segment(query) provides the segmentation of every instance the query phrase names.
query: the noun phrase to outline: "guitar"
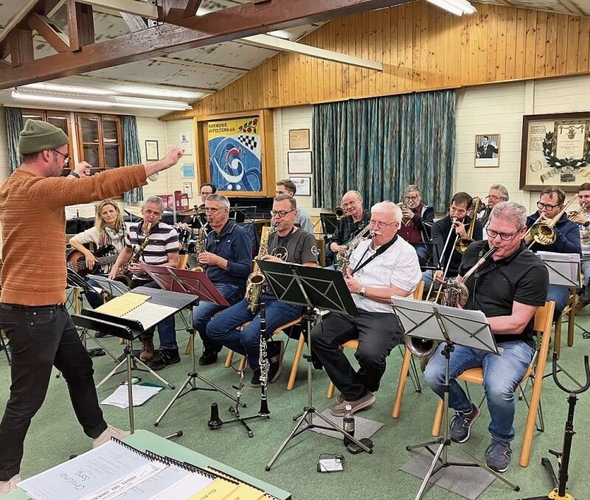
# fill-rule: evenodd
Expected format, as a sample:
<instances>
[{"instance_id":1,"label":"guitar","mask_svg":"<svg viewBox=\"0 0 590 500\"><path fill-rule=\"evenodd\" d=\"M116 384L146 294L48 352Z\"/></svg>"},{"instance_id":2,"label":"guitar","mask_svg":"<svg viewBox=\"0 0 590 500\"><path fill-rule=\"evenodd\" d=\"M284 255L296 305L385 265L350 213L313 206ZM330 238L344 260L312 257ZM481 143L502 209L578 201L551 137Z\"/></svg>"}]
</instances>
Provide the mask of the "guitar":
<instances>
[{"instance_id":1,"label":"guitar","mask_svg":"<svg viewBox=\"0 0 590 500\"><path fill-rule=\"evenodd\" d=\"M77 250L72 251L67 258L67 267L82 276L95 273L99 267L113 263L117 260L118 254L110 255L105 255L114 250L116 248L111 244L99 248L94 252L92 252L96 259L96 263L92 269L88 269L85 255L81 252Z\"/></svg>"}]
</instances>

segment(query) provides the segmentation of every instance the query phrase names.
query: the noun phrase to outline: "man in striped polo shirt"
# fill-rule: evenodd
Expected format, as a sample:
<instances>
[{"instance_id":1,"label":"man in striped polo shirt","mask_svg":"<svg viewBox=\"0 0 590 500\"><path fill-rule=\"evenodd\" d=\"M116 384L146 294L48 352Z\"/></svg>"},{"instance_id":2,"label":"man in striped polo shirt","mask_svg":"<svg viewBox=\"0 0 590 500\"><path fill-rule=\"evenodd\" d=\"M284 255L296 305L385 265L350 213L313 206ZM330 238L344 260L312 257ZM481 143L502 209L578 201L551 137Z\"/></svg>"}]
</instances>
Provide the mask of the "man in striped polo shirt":
<instances>
[{"instance_id":1,"label":"man in striped polo shirt","mask_svg":"<svg viewBox=\"0 0 590 500\"><path fill-rule=\"evenodd\" d=\"M164 208L162 200L154 196L147 199L142 208L143 220L129 225L126 230L125 241L125 246L110 272L109 278L114 279L119 273L119 268L130 260L139 247L148 239L148 243L142 251L138 262L130 262L128 268L132 278L131 289L139 286L160 287L141 268L141 262L151 265L159 265L167 267L177 267L179 262L179 243L176 228L161 222ZM147 330L142 336L142 350L140 359L148 364L155 371L180 361L176 339L174 315L157 324L160 340L160 350L155 354L153 341L154 328Z\"/></svg>"}]
</instances>

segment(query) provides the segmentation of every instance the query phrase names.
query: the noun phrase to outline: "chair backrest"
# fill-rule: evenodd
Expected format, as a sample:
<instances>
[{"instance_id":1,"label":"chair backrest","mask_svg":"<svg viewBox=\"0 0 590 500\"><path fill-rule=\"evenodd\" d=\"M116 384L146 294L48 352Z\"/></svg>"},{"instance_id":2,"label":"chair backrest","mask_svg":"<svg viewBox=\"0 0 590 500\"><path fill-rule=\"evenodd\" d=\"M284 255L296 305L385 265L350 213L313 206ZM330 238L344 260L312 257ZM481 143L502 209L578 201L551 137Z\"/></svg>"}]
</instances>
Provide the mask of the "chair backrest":
<instances>
[{"instance_id":1,"label":"chair backrest","mask_svg":"<svg viewBox=\"0 0 590 500\"><path fill-rule=\"evenodd\" d=\"M424 281L420 281L416 287L413 293L413 299L416 300L422 300L425 285Z\"/></svg>"},{"instance_id":2,"label":"chair backrest","mask_svg":"<svg viewBox=\"0 0 590 500\"><path fill-rule=\"evenodd\" d=\"M542 343L546 341L548 347L550 339L550 336L554 313L555 303L552 301L544 303L545 305L538 308L535 314L534 321L534 331L542 334L542 340L539 348L540 352L544 349Z\"/></svg>"}]
</instances>

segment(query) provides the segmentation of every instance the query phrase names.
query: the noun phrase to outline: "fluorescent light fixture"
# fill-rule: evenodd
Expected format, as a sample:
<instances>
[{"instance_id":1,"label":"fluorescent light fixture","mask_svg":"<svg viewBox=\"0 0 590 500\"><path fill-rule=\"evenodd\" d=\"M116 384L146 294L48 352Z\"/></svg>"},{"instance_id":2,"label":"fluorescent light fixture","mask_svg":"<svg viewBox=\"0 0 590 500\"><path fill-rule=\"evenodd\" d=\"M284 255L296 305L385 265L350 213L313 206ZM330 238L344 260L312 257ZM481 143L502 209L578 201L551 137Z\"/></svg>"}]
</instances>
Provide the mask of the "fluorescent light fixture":
<instances>
[{"instance_id":1,"label":"fluorescent light fixture","mask_svg":"<svg viewBox=\"0 0 590 500\"><path fill-rule=\"evenodd\" d=\"M283 30L276 30L274 31L268 32L267 34L275 37L287 40L290 40L290 35L287 31Z\"/></svg>"},{"instance_id":2,"label":"fluorescent light fixture","mask_svg":"<svg viewBox=\"0 0 590 500\"><path fill-rule=\"evenodd\" d=\"M452 13L458 16L462 16L464 14L472 14L476 12L475 7L467 0L427 0L428 2Z\"/></svg>"},{"instance_id":3,"label":"fluorescent light fixture","mask_svg":"<svg viewBox=\"0 0 590 500\"><path fill-rule=\"evenodd\" d=\"M47 83L35 83L31 84L25 85L20 88L50 91L92 95L114 95L116 92L109 90L97 88L92 88L77 86Z\"/></svg>"},{"instance_id":4,"label":"fluorescent light fixture","mask_svg":"<svg viewBox=\"0 0 590 500\"><path fill-rule=\"evenodd\" d=\"M143 96L163 97L185 99L198 99L202 97L202 93L183 90L177 90L169 88L141 87L122 85L115 85L111 87L119 94L131 94Z\"/></svg>"}]
</instances>

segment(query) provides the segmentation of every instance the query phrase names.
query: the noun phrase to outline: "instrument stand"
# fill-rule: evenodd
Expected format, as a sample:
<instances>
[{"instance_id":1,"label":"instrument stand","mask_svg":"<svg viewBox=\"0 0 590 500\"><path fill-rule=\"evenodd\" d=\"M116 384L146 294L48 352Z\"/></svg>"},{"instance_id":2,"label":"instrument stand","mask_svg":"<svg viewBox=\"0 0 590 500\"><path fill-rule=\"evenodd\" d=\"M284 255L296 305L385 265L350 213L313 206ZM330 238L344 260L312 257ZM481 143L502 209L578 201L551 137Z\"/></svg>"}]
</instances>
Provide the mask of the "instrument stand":
<instances>
[{"instance_id":1,"label":"instrument stand","mask_svg":"<svg viewBox=\"0 0 590 500\"><path fill-rule=\"evenodd\" d=\"M414 500L421 499L432 476L444 468L453 466L466 467L479 467L485 470L509 486L515 491L519 491L520 487L504 478L501 474L493 470L460 447L455 448L468 457L473 463L452 462L448 461L448 449L452 443L449 433L450 356L454 349L454 345L464 345L499 354L485 315L480 311L465 310L443 306L428 302L419 302L392 297L393 308L401 323L407 335L446 343L441 353L445 358L445 379L443 388L443 434L441 438L419 444L405 446L408 452L422 447L434 456L429 469ZM430 447L434 445L439 445L435 452Z\"/></svg>"},{"instance_id":2,"label":"instrument stand","mask_svg":"<svg viewBox=\"0 0 590 500\"><path fill-rule=\"evenodd\" d=\"M247 421L259 418L270 419L270 412L268 408L267 397L268 372L269 368L268 360L266 360L265 375L263 381L262 369L261 365L261 405L258 414L247 417L241 417L239 410L241 396L244 383L244 371L245 367L239 370L240 379L237 388L235 385L236 393L236 406L229 407L229 413L233 416L233 420L223 421L219 418L217 403L212 403L211 408L211 416L207 426L212 430L217 430L224 424L229 424L237 422L241 423L245 429L249 438L254 436L253 432L247 423ZM266 342L266 333L265 304L261 300L260 307L260 342Z\"/></svg>"},{"instance_id":3,"label":"instrument stand","mask_svg":"<svg viewBox=\"0 0 590 500\"><path fill-rule=\"evenodd\" d=\"M545 457L541 459L541 463L554 485L554 489L545 496L530 497L522 500L574 500L573 496L567 492L567 482L569 478L569 466L572 442L575 433L573 427L575 407L578 399L577 395L586 391L590 386L590 369L588 356L584 355L584 364L586 376L586 384L578 389L570 391L561 384L557 378L556 361L556 357L554 353L553 362L553 377L556 384L562 391L569 393L568 400L568 414L565 426L563 444L561 453L549 449L549 452L556 457L559 471L559 479L556 475L553 467L549 459Z\"/></svg>"},{"instance_id":4,"label":"instrument stand","mask_svg":"<svg viewBox=\"0 0 590 500\"><path fill-rule=\"evenodd\" d=\"M321 309L345 313L352 315L358 315L357 309L340 272L331 270L301 266L294 264L268 262L259 260L258 263L266 278L267 282L272 289L279 301L305 306L305 312L302 329L302 333L307 339L307 355L303 356L307 362L308 402L300 414L293 418L297 423L265 468L268 472L276 460L292 439L305 431L317 428L337 431L365 452L371 454L373 450L345 431L335 423L317 411L313 405L312 388L312 369L311 328ZM330 427L319 425L312 423L314 415Z\"/></svg>"}]
</instances>

